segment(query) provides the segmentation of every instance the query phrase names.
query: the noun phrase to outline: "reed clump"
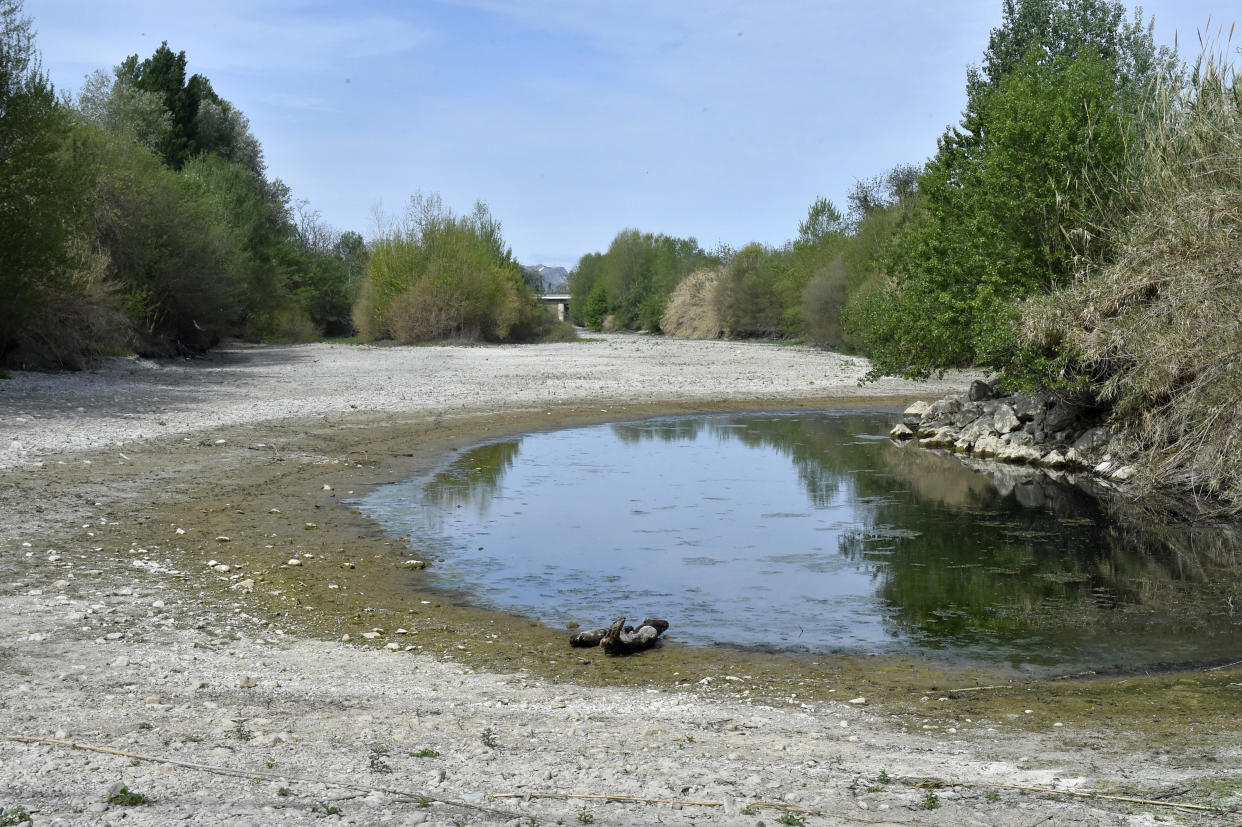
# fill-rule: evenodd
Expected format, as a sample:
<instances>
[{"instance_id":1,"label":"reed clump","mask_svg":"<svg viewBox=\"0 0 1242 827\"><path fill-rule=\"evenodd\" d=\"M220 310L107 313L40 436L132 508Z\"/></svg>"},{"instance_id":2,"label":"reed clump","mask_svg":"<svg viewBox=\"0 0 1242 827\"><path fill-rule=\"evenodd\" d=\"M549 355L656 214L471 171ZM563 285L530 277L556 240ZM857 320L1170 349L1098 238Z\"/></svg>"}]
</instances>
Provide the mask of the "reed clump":
<instances>
[{"instance_id":1,"label":"reed clump","mask_svg":"<svg viewBox=\"0 0 1242 827\"><path fill-rule=\"evenodd\" d=\"M1130 150L1129 214L1115 231L1114 256L1099 267L1085 267L1069 288L1024 303L1018 329L1020 341L1036 350L1060 352L1061 380L1085 380L1112 409L1115 427L1142 459L1141 481L1149 486L1174 484L1191 489L1205 511L1242 514L1242 84L1242 76L1226 50L1208 45L1190 71L1163 84L1152 97L1151 110Z\"/></svg>"},{"instance_id":2,"label":"reed clump","mask_svg":"<svg viewBox=\"0 0 1242 827\"><path fill-rule=\"evenodd\" d=\"M727 331L722 315L719 311L720 295L724 280L723 267L699 269L685 278L672 293L660 321L660 328L665 334L684 338L707 339L721 338Z\"/></svg>"}]
</instances>

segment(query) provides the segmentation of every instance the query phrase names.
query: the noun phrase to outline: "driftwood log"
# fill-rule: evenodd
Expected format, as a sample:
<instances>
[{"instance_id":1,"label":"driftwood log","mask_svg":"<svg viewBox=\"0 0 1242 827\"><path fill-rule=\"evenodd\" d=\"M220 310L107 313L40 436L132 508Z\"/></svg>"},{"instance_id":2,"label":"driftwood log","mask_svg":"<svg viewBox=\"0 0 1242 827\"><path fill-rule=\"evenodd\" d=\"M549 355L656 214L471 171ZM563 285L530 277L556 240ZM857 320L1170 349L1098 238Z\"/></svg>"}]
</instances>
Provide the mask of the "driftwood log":
<instances>
[{"instance_id":1,"label":"driftwood log","mask_svg":"<svg viewBox=\"0 0 1242 827\"><path fill-rule=\"evenodd\" d=\"M628 654L654 647L657 643L659 638L669 627L669 623L663 619L644 618L637 628L625 625L626 616L621 616L607 628L585 631L574 634L569 642L576 647L589 647L600 646L607 655Z\"/></svg>"}]
</instances>

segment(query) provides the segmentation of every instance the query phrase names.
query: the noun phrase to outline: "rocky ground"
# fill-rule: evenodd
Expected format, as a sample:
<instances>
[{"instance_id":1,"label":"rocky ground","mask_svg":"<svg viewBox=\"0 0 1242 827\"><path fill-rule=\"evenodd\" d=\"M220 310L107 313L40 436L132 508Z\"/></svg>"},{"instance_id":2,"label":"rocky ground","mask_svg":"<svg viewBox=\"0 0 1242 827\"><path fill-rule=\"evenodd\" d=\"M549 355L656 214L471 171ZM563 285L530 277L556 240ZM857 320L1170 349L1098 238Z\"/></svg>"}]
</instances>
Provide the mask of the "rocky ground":
<instances>
[{"instance_id":1,"label":"rocky ground","mask_svg":"<svg viewBox=\"0 0 1242 827\"><path fill-rule=\"evenodd\" d=\"M935 398L970 381L964 375L918 386L892 381L859 388L864 362L798 347L605 336L596 341L518 348L235 347L193 364L115 360L84 374L13 374L0 382L0 822L19 823L26 812L35 824L724 824L1133 825L1165 820L1228 825L1242 816L1072 795L1083 792L1221 807L1238 806L1237 670L1201 676L1133 676L1109 684L1035 683L878 659L799 661L657 649L626 662L568 649L563 632L439 601L393 564L392 543L336 502L335 495L399 477L479 438L540 427L685 411L880 405L898 411L914 397Z\"/></svg>"}]
</instances>

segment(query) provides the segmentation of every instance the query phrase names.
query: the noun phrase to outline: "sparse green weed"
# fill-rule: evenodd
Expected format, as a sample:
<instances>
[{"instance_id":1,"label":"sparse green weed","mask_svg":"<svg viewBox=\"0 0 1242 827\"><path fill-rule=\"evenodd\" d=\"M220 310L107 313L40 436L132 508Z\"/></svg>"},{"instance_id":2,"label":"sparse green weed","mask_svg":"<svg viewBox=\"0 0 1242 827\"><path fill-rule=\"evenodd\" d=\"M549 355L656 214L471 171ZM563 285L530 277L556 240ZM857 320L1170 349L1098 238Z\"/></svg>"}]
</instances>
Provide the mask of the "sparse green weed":
<instances>
[{"instance_id":1,"label":"sparse green weed","mask_svg":"<svg viewBox=\"0 0 1242 827\"><path fill-rule=\"evenodd\" d=\"M312 805L311 812L316 813L322 813L325 815L340 815L341 811L339 807L322 802Z\"/></svg>"},{"instance_id":2,"label":"sparse green weed","mask_svg":"<svg viewBox=\"0 0 1242 827\"><path fill-rule=\"evenodd\" d=\"M499 749L499 744L496 738L496 732L490 727L486 727L481 734L481 740L484 745L490 749Z\"/></svg>"},{"instance_id":3,"label":"sparse green weed","mask_svg":"<svg viewBox=\"0 0 1242 827\"><path fill-rule=\"evenodd\" d=\"M577 820L579 823L588 824L594 823L594 815L584 806L577 812Z\"/></svg>"},{"instance_id":4,"label":"sparse green weed","mask_svg":"<svg viewBox=\"0 0 1242 827\"><path fill-rule=\"evenodd\" d=\"M33 820L29 813L21 806L15 806L10 808L0 808L0 827L15 827L22 824L33 824Z\"/></svg>"},{"instance_id":5,"label":"sparse green weed","mask_svg":"<svg viewBox=\"0 0 1242 827\"><path fill-rule=\"evenodd\" d=\"M431 799L427 795L423 794L416 797L416 806L419 808L428 808L431 803Z\"/></svg>"},{"instance_id":6,"label":"sparse green weed","mask_svg":"<svg viewBox=\"0 0 1242 827\"><path fill-rule=\"evenodd\" d=\"M940 800L933 790L928 790L923 800L920 804L920 808L926 810L933 810L940 807Z\"/></svg>"},{"instance_id":7,"label":"sparse green weed","mask_svg":"<svg viewBox=\"0 0 1242 827\"><path fill-rule=\"evenodd\" d=\"M796 827L800 827L806 824L806 818L791 812L784 812L777 820L779 824L786 825L792 825Z\"/></svg>"},{"instance_id":8,"label":"sparse green weed","mask_svg":"<svg viewBox=\"0 0 1242 827\"><path fill-rule=\"evenodd\" d=\"M150 798L144 794L130 791L127 786L123 786L120 790L110 796L107 800L108 804L120 806L135 806L150 804Z\"/></svg>"},{"instance_id":9,"label":"sparse green weed","mask_svg":"<svg viewBox=\"0 0 1242 827\"><path fill-rule=\"evenodd\" d=\"M277 791L277 795L281 797L287 797L292 795L292 790L287 787L280 787Z\"/></svg>"},{"instance_id":10,"label":"sparse green weed","mask_svg":"<svg viewBox=\"0 0 1242 827\"><path fill-rule=\"evenodd\" d=\"M434 758L439 756L439 754L436 750L429 748L422 748L422 749L408 753L410 757L423 758Z\"/></svg>"},{"instance_id":11,"label":"sparse green weed","mask_svg":"<svg viewBox=\"0 0 1242 827\"><path fill-rule=\"evenodd\" d=\"M372 745L370 748L369 767L372 772L379 773L390 773L394 771L384 758L390 753L387 747L380 745Z\"/></svg>"}]
</instances>

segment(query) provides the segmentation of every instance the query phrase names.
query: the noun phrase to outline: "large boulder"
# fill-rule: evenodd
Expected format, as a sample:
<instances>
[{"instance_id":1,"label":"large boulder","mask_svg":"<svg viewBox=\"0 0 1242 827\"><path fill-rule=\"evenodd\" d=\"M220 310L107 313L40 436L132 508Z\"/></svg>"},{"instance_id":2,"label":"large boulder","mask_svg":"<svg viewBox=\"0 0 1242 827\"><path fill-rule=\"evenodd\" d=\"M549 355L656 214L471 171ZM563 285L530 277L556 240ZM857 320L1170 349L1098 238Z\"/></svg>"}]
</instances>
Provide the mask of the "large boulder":
<instances>
[{"instance_id":1,"label":"large boulder","mask_svg":"<svg viewBox=\"0 0 1242 827\"><path fill-rule=\"evenodd\" d=\"M1036 422L1037 426L1043 427L1047 406L1046 400L1042 394L1030 394L1014 397L1012 401L1013 410L1020 421L1027 423Z\"/></svg>"},{"instance_id":2,"label":"large boulder","mask_svg":"<svg viewBox=\"0 0 1242 827\"><path fill-rule=\"evenodd\" d=\"M920 444L926 447L952 447L958 438L957 433L951 428L946 426L939 428L933 435L920 439Z\"/></svg>"},{"instance_id":3,"label":"large boulder","mask_svg":"<svg viewBox=\"0 0 1242 827\"><path fill-rule=\"evenodd\" d=\"M889 434L890 438L898 440L912 439L915 435L914 431L903 422L899 422L890 430Z\"/></svg>"},{"instance_id":4,"label":"large boulder","mask_svg":"<svg viewBox=\"0 0 1242 827\"><path fill-rule=\"evenodd\" d=\"M977 441L980 437L987 436L995 436L997 433L991 416L983 415L963 428L961 434L961 438L966 440L972 444Z\"/></svg>"},{"instance_id":5,"label":"large boulder","mask_svg":"<svg viewBox=\"0 0 1242 827\"><path fill-rule=\"evenodd\" d=\"M1021 424L1012 407L1006 404L998 406L993 418L993 426L996 431L1001 434L1007 434L1018 429Z\"/></svg>"},{"instance_id":6,"label":"large boulder","mask_svg":"<svg viewBox=\"0 0 1242 827\"><path fill-rule=\"evenodd\" d=\"M973 452L975 456L982 458L996 457L1000 451L1007 447L998 437L990 435L984 435L975 441L973 447Z\"/></svg>"},{"instance_id":7,"label":"large boulder","mask_svg":"<svg viewBox=\"0 0 1242 827\"><path fill-rule=\"evenodd\" d=\"M916 428L931 406L929 403L920 400L913 403L904 410L902 417L902 422L909 428Z\"/></svg>"},{"instance_id":8,"label":"large boulder","mask_svg":"<svg viewBox=\"0 0 1242 827\"><path fill-rule=\"evenodd\" d=\"M1036 464L1043 458L1043 452L1032 445L1011 444L1005 446L996 454L996 458L1000 461L1023 464Z\"/></svg>"},{"instance_id":9,"label":"large boulder","mask_svg":"<svg viewBox=\"0 0 1242 827\"><path fill-rule=\"evenodd\" d=\"M1065 400L1058 400L1048 410L1043 421L1043 429L1050 432L1055 432L1066 428L1078 421L1081 417L1084 410L1082 406Z\"/></svg>"},{"instance_id":10,"label":"large boulder","mask_svg":"<svg viewBox=\"0 0 1242 827\"><path fill-rule=\"evenodd\" d=\"M968 401L973 402L981 402L993 399L996 395L995 389L988 383L982 380L974 380L970 385L967 394Z\"/></svg>"}]
</instances>

